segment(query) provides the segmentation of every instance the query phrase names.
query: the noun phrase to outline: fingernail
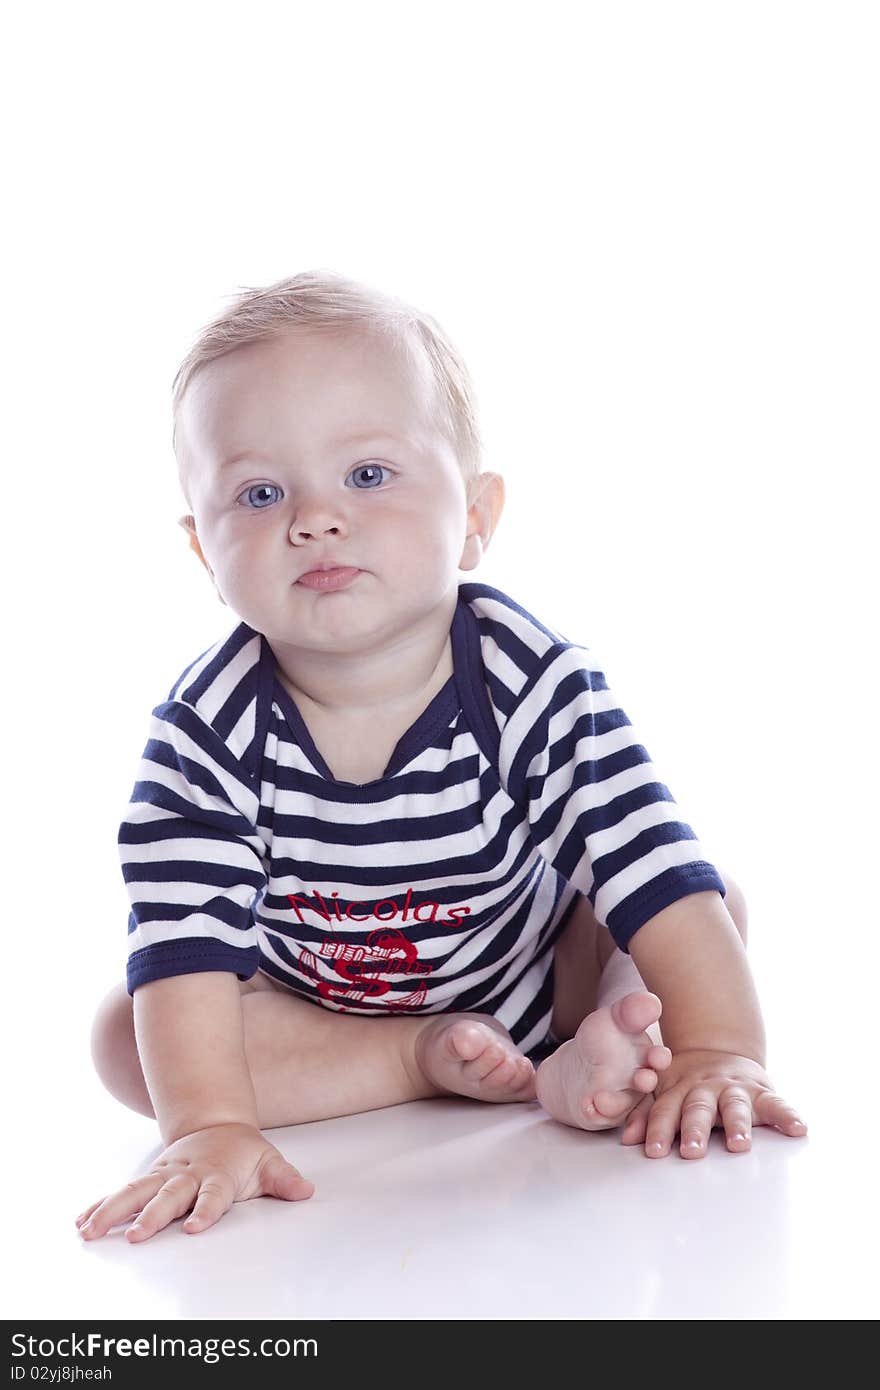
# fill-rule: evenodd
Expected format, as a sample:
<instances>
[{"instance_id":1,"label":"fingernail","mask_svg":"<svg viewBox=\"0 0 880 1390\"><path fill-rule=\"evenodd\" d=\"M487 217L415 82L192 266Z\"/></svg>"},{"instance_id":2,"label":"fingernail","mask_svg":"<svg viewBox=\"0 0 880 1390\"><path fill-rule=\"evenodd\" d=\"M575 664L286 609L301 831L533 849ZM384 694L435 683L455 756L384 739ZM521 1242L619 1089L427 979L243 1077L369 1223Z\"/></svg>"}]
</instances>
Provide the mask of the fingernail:
<instances>
[{"instance_id":1,"label":"fingernail","mask_svg":"<svg viewBox=\"0 0 880 1390\"><path fill-rule=\"evenodd\" d=\"M658 1141L653 1141L648 1146L648 1152L655 1153L660 1153L663 1148L663 1144Z\"/></svg>"},{"instance_id":2,"label":"fingernail","mask_svg":"<svg viewBox=\"0 0 880 1390\"><path fill-rule=\"evenodd\" d=\"M692 1150L701 1148L701 1141L697 1140L691 1140L686 1143L685 1147Z\"/></svg>"}]
</instances>

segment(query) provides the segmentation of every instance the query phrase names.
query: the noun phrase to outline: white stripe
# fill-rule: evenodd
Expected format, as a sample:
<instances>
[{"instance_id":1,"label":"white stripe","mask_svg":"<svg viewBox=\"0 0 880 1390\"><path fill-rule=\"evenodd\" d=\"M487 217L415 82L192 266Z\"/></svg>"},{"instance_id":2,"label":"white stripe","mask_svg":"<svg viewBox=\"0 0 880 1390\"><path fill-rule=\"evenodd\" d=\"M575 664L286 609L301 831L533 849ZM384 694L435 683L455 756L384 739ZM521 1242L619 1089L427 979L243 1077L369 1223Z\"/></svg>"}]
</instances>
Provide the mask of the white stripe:
<instances>
[{"instance_id":1,"label":"white stripe","mask_svg":"<svg viewBox=\"0 0 880 1390\"><path fill-rule=\"evenodd\" d=\"M222 667L198 700L198 709L207 723L212 724L216 716L226 703L250 670L258 664L260 653L260 640L258 635L245 643L226 666Z\"/></svg>"},{"instance_id":2,"label":"white stripe","mask_svg":"<svg viewBox=\"0 0 880 1390\"><path fill-rule=\"evenodd\" d=\"M610 911L634 892L670 868L682 866L705 858L702 849L698 841L688 839L658 847L624 869L607 881L597 893L595 907L596 915L603 921L607 920Z\"/></svg>"},{"instance_id":3,"label":"white stripe","mask_svg":"<svg viewBox=\"0 0 880 1390\"><path fill-rule=\"evenodd\" d=\"M429 791L399 791L393 778L379 790L395 793L381 801L369 786L351 802L338 799L296 743L275 701L264 750L269 774L260 794L227 757L222 764L177 726L154 715L149 736L210 771L221 791L212 796L189 784L179 772L143 758L136 780L156 782L193 808L173 838L148 844L120 844L121 862L146 872L183 872L186 881L128 881L131 901L194 907L184 921L146 923L129 936L130 950L191 937L242 947L257 942L258 930L237 931L216 920L205 907L220 897L260 914L260 950L280 976L313 988L308 970L290 970L267 940L273 930L297 958L295 906L265 908L266 889L280 901L288 891L299 896L304 919L320 938L403 930L420 922L419 960L428 965L449 957L445 975L388 975L391 1003L427 982L426 1012L453 1005L465 990L503 989L526 970L514 993L499 1007L498 1018L513 1030L532 1005L550 964L550 954L528 967L535 945L547 932L560 880L552 861L583 815L660 778L646 761L573 791L574 771L582 762L598 760L641 743L630 724L579 740L568 763L540 781L558 742L569 738L577 718L619 709L612 691L589 689L589 673L601 670L590 650L507 606L489 586L473 585L470 600L480 624L481 657L500 698L507 692L514 707L510 720L485 692L501 737L497 781L464 720L457 714L435 737L450 746L425 748L406 764L426 781ZM212 682L190 707L203 726L205 748L219 753L219 736L212 726L239 688L247 703L224 745L238 763L252 745L257 717L260 636L250 639L224 667L217 659L230 634L201 656L175 690L185 691L213 669ZM589 894L593 883L591 861L627 850L640 833L683 819L675 802L660 799L625 816L620 823L592 834L554 910L561 915L577 889ZM703 856L702 846L690 839L658 848L623 867L599 892L595 910L600 920L669 867L682 867ZM505 788L522 742L542 726L551 710L547 740L525 772L542 786L530 810L533 825L550 809L560 820L540 846L526 816L519 817ZM388 898L401 902L412 887L408 918L325 924L315 898L372 903ZM286 874L275 872L259 891L243 881L227 889L198 882L200 864L268 874L284 858L291 866ZM129 803L123 816L126 827L166 829L174 814L143 803ZM250 833L213 839L199 829L199 813L241 816ZM474 828L454 833L442 828L443 817L478 808ZM453 928L430 925L429 908L436 901L438 919L465 905L473 910ZM356 993L327 1005L375 1016L369 1000ZM342 985L346 983L316 951L317 977ZM549 1019L541 1019L521 1043L527 1049L541 1041ZM560 709L559 684L574 672L574 697ZM531 892L529 916L514 935L510 923ZM300 821L297 834L287 841L277 828L286 816ZM390 821L406 822L413 839L391 839ZM279 791L270 773L273 761L292 786ZM501 857L488 873L483 863L489 844ZM367 885L366 873L383 865L382 883ZM357 842L353 847L338 843L343 825ZM523 859L514 882L505 882L518 855ZM454 780L442 793L429 789L441 778ZM483 959L488 948L500 951L489 964ZM521 658L508 654L507 633ZM476 775L464 777L468 761L476 766Z\"/></svg>"},{"instance_id":4,"label":"white stripe","mask_svg":"<svg viewBox=\"0 0 880 1390\"><path fill-rule=\"evenodd\" d=\"M219 941L228 945L246 949L257 945L257 933L255 929L237 930L206 914L194 913L181 922L170 922L154 921L140 925L128 935L128 948L129 954L155 944L193 937L211 941Z\"/></svg>"},{"instance_id":5,"label":"white stripe","mask_svg":"<svg viewBox=\"0 0 880 1390\"><path fill-rule=\"evenodd\" d=\"M250 821L256 820L259 808L259 798L253 789L246 786L217 763L179 726L153 715L151 719L149 739L168 744L180 755L207 769L221 786L232 806ZM189 781L178 771L144 756L141 760L136 780L157 782L196 806L229 813L229 808L220 804L215 797ZM210 737L217 738L216 734L211 729Z\"/></svg>"}]
</instances>

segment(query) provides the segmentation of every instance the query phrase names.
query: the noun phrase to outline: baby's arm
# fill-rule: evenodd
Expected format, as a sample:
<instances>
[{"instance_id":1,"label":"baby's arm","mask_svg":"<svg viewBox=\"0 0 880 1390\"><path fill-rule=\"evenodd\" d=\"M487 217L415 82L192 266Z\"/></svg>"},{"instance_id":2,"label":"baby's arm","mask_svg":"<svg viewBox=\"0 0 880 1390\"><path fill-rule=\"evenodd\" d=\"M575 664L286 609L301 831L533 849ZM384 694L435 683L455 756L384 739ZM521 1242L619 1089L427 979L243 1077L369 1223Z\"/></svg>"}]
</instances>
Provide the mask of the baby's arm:
<instances>
[{"instance_id":1,"label":"baby's arm","mask_svg":"<svg viewBox=\"0 0 880 1390\"><path fill-rule=\"evenodd\" d=\"M139 986L133 997L135 1030L143 1071L163 1140L170 1144L184 1135L215 1125L234 1122L257 1128L256 1098L245 1055L241 995L236 976L226 971L206 971L164 978Z\"/></svg>"},{"instance_id":2,"label":"baby's arm","mask_svg":"<svg viewBox=\"0 0 880 1390\"><path fill-rule=\"evenodd\" d=\"M680 1127L683 1150L693 1144L695 1156L704 1150L717 1114L729 1140L741 1135L749 1140L752 1123L774 1125L793 1138L806 1132L806 1126L775 1091L765 1071L765 1034L759 1003L743 944L718 892L697 892L680 899L644 923L629 941L629 951L647 988L661 999L663 1010L661 1024L663 1039L674 1054L669 1068L660 1075L654 1101L645 1099L646 1153L656 1156L668 1152Z\"/></svg>"},{"instance_id":3,"label":"baby's arm","mask_svg":"<svg viewBox=\"0 0 880 1390\"><path fill-rule=\"evenodd\" d=\"M662 1029L664 1042L674 1052L691 1049L715 1049L747 1056L763 1066L765 1058L765 1034L759 1003L742 940L718 892L709 891L687 894L644 923L629 941L629 951L647 988L658 995L663 1003Z\"/></svg>"},{"instance_id":4,"label":"baby's arm","mask_svg":"<svg viewBox=\"0 0 880 1390\"><path fill-rule=\"evenodd\" d=\"M192 1234L213 1225L234 1202L266 1194L294 1201L310 1196L314 1189L261 1133L257 1124L256 1100L245 1053L241 994L235 974L223 971L207 971L164 978L139 986L134 993L134 1015L138 1049L147 1086L166 1149L145 1175L87 1209L77 1221L81 1235L91 1240L138 1212L142 1213L127 1233L131 1240L146 1239L192 1208L183 1229Z\"/></svg>"}]
</instances>

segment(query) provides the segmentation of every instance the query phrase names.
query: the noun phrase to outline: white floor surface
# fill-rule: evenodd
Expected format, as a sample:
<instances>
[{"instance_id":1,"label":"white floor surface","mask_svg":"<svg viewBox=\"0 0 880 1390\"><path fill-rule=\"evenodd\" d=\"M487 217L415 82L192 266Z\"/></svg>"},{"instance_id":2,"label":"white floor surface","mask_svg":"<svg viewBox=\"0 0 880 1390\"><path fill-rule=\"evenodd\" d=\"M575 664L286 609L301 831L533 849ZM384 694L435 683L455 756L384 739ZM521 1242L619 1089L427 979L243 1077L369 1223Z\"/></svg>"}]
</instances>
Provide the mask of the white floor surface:
<instances>
[{"instance_id":1,"label":"white floor surface","mask_svg":"<svg viewBox=\"0 0 880 1390\"><path fill-rule=\"evenodd\" d=\"M140 1246L130 1246L119 1229L97 1243L81 1243L72 1221L83 1205L137 1175L160 1150L154 1123L125 1111L104 1094L75 1048L58 1064L67 1080L50 1104L23 1083L19 1113L26 1116L7 1215L7 1252L14 1251L6 1316L29 1318L314 1318L755 1319L874 1318L880 1304L873 1261L878 1235L876 1190L877 1134L873 1022L860 1002L872 998L876 959L865 947L861 980L835 990L820 1028L809 1022L831 979L825 963L800 971L796 983L762 965L759 980L771 1043L769 1075L811 1126L808 1138L794 1141L766 1128L756 1129L750 1154L729 1155L716 1129L707 1158L647 1160L641 1148L621 1147L618 1133L586 1134L555 1124L535 1104L492 1106L456 1099L419 1103L267 1133L317 1187L314 1198L296 1205L265 1198L236 1205L215 1228L196 1236L184 1235L179 1222Z\"/></svg>"}]
</instances>

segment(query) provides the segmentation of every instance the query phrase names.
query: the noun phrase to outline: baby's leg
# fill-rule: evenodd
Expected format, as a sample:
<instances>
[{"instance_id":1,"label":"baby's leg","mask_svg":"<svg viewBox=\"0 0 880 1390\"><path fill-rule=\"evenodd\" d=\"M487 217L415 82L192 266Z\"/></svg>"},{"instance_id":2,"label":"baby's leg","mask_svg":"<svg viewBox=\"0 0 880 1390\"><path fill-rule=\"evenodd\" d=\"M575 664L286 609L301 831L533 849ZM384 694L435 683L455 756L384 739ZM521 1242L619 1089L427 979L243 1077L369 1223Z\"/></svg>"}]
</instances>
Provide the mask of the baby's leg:
<instances>
[{"instance_id":1,"label":"baby's leg","mask_svg":"<svg viewBox=\"0 0 880 1390\"><path fill-rule=\"evenodd\" d=\"M489 1016L463 1013L372 1018L330 1010L305 1000L260 973L241 985L245 1048L255 1090L260 1128L272 1128L349 1114L445 1094L458 1094L493 1102L534 1100L534 1067L513 1044L506 1029ZM138 1056L134 1030L132 1000L123 985L116 986L100 1005L92 1031L92 1054L101 1081L115 1097L139 1113L152 1117L154 1113Z\"/></svg>"},{"instance_id":2,"label":"baby's leg","mask_svg":"<svg viewBox=\"0 0 880 1390\"><path fill-rule=\"evenodd\" d=\"M555 991L552 1027L557 1037L568 1038L538 1069L536 1080L537 1098L555 1119L584 1129L615 1128L633 1116L623 1135L624 1142L640 1142L645 1126L645 1109L632 1113L657 1085L658 1073L670 1065L671 1053L663 1046L658 1023L662 1006L656 996L647 992L632 958L615 947L609 932L598 923L586 898L581 900L558 944L555 956ZM722 874L726 887L725 904L745 943L748 917L743 894L730 876Z\"/></svg>"}]
</instances>

